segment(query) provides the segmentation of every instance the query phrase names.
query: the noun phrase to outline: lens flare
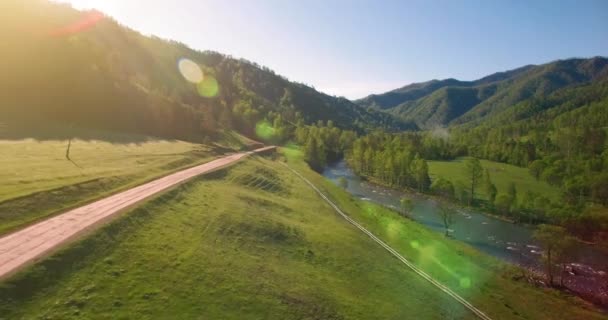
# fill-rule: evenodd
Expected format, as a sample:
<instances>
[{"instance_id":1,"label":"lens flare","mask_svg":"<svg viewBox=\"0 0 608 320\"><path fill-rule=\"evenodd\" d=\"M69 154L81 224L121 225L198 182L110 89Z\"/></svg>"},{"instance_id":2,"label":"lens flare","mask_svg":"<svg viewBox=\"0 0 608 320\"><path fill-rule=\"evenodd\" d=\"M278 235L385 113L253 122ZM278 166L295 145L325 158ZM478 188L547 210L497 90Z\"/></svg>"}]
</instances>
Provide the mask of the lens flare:
<instances>
[{"instance_id":1,"label":"lens flare","mask_svg":"<svg viewBox=\"0 0 608 320\"><path fill-rule=\"evenodd\" d=\"M50 31L48 35L55 37L66 36L81 32L88 29L92 27L105 17L102 12L96 11L91 11L85 13L76 21L70 24Z\"/></svg>"},{"instance_id":2,"label":"lens flare","mask_svg":"<svg viewBox=\"0 0 608 320\"><path fill-rule=\"evenodd\" d=\"M217 96L217 95L219 91L219 86L217 81L213 76L209 75L205 75L203 79L197 85L197 90L199 94L203 97L211 98Z\"/></svg>"},{"instance_id":3,"label":"lens flare","mask_svg":"<svg viewBox=\"0 0 608 320\"><path fill-rule=\"evenodd\" d=\"M256 136L262 139L268 140L273 138L275 135L275 128L266 120L262 120L257 123L255 128Z\"/></svg>"},{"instance_id":4,"label":"lens flare","mask_svg":"<svg viewBox=\"0 0 608 320\"><path fill-rule=\"evenodd\" d=\"M460 286L463 288L470 288L471 286L471 279L467 277L462 277L459 282Z\"/></svg>"},{"instance_id":5,"label":"lens flare","mask_svg":"<svg viewBox=\"0 0 608 320\"><path fill-rule=\"evenodd\" d=\"M200 84L203 80L203 72L197 64L191 60L183 58L178 61L178 68L183 77L188 81L193 83Z\"/></svg>"}]
</instances>

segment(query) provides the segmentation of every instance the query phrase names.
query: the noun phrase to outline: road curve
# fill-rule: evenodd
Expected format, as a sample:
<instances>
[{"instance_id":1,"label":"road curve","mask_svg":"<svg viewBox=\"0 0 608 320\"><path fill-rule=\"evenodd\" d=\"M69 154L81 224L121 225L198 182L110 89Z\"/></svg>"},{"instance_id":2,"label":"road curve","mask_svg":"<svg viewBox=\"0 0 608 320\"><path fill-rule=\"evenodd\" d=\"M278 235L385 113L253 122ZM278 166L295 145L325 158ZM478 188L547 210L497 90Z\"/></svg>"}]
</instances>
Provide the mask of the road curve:
<instances>
[{"instance_id":1,"label":"road curve","mask_svg":"<svg viewBox=\"0 0 608 320\"><path fill-rule=\"evenodd\" d=\"M470 310L474 315L483 320L493 320L489 316L446 286L437 281L428 274L416 266L391 247L346 214L321 191L311 182L302 175L284 163L281 163L305 182L325 200L339 215L357 228L385 249L413 271L417 274L448 295L460 303L466 308Z\"/></svg>"},{"instance_id":2,"label":"road curve","mask_svg":"<svg viewBox=\"0 0 608 320\"><path fill-rule=\"evenodd\" d=\"M0 278L6 277L28 264L45 255L85 231L89 230L119 213L123 210L136 204L141 201L199 175L233 164L243 158L253 154L257 154L272 150L276 147L271 146L257 149L252 151L237 153L200 165L174 173L81 207L71 210L59 215L40 222L0 238Z\"/></svg>"}]
</instances>

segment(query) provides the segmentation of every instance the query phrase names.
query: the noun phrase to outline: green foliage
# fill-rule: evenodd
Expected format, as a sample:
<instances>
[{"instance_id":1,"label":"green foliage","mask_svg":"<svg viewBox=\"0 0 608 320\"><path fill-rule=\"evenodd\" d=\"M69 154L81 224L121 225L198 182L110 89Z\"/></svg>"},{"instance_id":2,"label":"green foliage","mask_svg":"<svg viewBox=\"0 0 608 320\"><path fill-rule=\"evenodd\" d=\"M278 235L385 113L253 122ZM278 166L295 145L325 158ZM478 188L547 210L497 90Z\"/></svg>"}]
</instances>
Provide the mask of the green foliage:
<instances>
[{"instance_id":1,"label":"green foliage","mask_svg":"<svg viewBox=\"0 0 608 320\"><path fill-rule=\"evenodd\" d=\"M513 199L510 195L503 193L499 193L496 197L494 203L495 206L497 210L501 213L505 215L510 215L511 209L513 205Z\"/></svg>"},{"instance_id":2,"label":"green foliage","mask_svg":"<svg viewBox=\"0 0 608 320\"><path fill-rule=\"evenodd\" d=\"M438 146L442 145L442 139L416 133L407 133L393 134L382 132L373 132L354 141L350 150L347 155L347 160L355 172L361 175L376 179L390 186L414 188L420 192L427 192L431 184L428 172L428 163L424 157L438 156L442 154L437 152Z\"/></svg>"},{"instance_id":3,"label":"green foliage","mask_svg":"<svg viewBox=\"0 0 608 320\"><path fill-rule=\"evenodd\" d=\"M567 233L566 229L562 227L542 224L538 227L533 236L542 246L544 250L543 255L548 285L554 285L555 268L555 264L558 263L562 266L562 275L560 278L560 285L563 285L563 277L565 270L565 265L572 256L572 250L575 245L575 239Z\"/></svg>"},{"instance_id":4,"label":"green foliage","mask_svg":"<svg viewBox=\"0 0 608 320\"><path fill-rule=\"evenodd\" d=\"M35 123L52 121L92 128L140 133L162 137L194 141L213 140L224 130L235 130L255 139L256 124L264 119L273 124L281 142L299 120L309 124L319 120L332 121L337 127L362 131L379 127L391 130L413 127L389 115L360 107L345 99L326 95L304 85L288 81L267 68L248 61L208 51L201 53L180 43L144 36L119 24L107 16L86 30L68 35L47 36L43 31L30 32L25 26L36 26L35 30L54 30L70 24L87 14L58 3L32 0L8 0L3 7L3 16L12 18L0 19L0 35L6 48L3 52L0 67L8 83L0 87L0 117L3 122L20 123L26 122ZM199 68L203 76L200 83L193 83L184 78L178 68L178 61L188 58L190 68Z\"/></svg>"},{"instance_id":5,"label":"green foliage","mask_svg":"<svg viewBox=\"0 0 608 320\"><path fill-rule=\"evenodd\" d=\"M442 283L447 285L485 312L494 319L588 319L605 317L601 312L593 311L578 306L582 304L555 290L542 288L520 281L514 280L512 275L519 272L508 265L459 242L451 240L409 219L405 219L401 214L371 202L354 199L345 191L320 175L313 172L304 164L296 158L288 157L290 165L304 175L326 194L346 213L423 270ZM454 314L441 316L461 318L466 315ZM416 312L415 318L427 318L428 316Z\"/></svg>"},{"instance_id":6,"label":"green foliage","mask_svg":"<svg viewBox=\"0 0 608 320\"><path fill-rule=\"evenodd\" d=\"M453 79L437 80L421 83L416 83L378 95L372 95L357 101L359 105L383 110L414 122L419 126L427 129L450 124L458 124L473 123L493 117L502 113L513 105L541 101L552 94L559 93L578 85L584 85L592 81L598 82L607 79L608 59L600 57L589 59L576 59L562 60L536 66L527 66L505 72L496 73L474 81L461 81ZM539 107L535 106L527 111L521 110L517 113L519 118L529 116L533 109Z\"/></svg>"},{"instance_id":7,"label":"green foliage","mask_svg":"<svg viewBox=\"0 0 608 320\"><path fill-rule=\"evenodd\" d=\"M469 205L471 205L475 197L475 189L480 183L483 176L483 168L479 159L475 158L470 158L465 161L465 166L466 174L469 180L470 190L470 194Z\"/></svg>"},{"instance_id":8,"label":"green foliage","mask_svg":"<svg viewBox=\"0 0 608 320\"><path fill-rule=\"evenodd\" d=\"M437 178L433 180L433 181L430 188L432 193L436 194L448 199L453 199L455 196L455 190L453 185L452 182L442 177Z\"/></svg>"}]
</instances>

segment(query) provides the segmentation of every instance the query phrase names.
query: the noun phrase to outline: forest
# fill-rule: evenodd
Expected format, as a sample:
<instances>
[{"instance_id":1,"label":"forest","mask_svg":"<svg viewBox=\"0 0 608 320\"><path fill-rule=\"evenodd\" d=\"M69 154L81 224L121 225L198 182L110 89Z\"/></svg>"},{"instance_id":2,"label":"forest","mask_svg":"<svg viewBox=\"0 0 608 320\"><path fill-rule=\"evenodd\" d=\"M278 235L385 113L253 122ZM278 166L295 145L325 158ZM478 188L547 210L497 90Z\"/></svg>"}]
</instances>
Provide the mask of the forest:
<instances>
[{"instance_id":1,"label":"forest","mask_svg":"<svg viewBox=\"0 0 608 320\"><path fill-rule=\"evenodd\" d=\"M480 207L487 211L521 222L536 224L547 223L565 226L573 234L590 241L605 239L608 228L608 155L607 143L608 115L608 86L605 80L559 90L543 99L537 98L526 100L513 106L505 111L478 124L472 123L445 128L412 132L391 133L380 130L365 135L361 135L350 144L341 145L341 150L353 170L361 176L391 187L404 188L447 198L463 205ZM535 179L559 189L559 197L554 199L538 191L518 192L517 185L513 184L505 191L499 193L487 169L482 167L479 158L526 168ZM427 160L454 160L466 157L463 173L468 177L469 184L461 184L441 176L431 180ZM316 135L312 149L310 139L298 137L310 159L316 159L317 150L335 149L336 144L323 139L324 135ZM315 169L321 167L317 160L309 160ZM488 196L482 200L478 195L480 191Z\"/></svg>"}]
</instances>

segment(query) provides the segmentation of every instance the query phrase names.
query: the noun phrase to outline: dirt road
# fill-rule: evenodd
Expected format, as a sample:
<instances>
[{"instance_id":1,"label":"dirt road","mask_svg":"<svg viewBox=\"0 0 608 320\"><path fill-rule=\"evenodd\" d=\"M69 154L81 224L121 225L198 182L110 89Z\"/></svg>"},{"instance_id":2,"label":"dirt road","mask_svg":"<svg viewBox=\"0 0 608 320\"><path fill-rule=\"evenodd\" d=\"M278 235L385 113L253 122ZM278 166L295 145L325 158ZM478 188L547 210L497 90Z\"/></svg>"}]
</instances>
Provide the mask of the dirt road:
<instances>
[{"instance_id":1,"label":"dirt road","mask_svg":"<svg viewBox=\"0 0 608 320\"><path fill-rule=\"evenodd\" d=\"M41 257L85 231L89 230L119 213L123 210L137 203L194 177L234 163L243 158L255 153L259 153L273 149L275 147L266 147L252 151L233 154L216 160L169 175L128 190L97 201L35 224L0 238L0 278L8 276L27 264L32 262Z\"/></svg>"}]
</instances>

